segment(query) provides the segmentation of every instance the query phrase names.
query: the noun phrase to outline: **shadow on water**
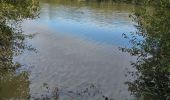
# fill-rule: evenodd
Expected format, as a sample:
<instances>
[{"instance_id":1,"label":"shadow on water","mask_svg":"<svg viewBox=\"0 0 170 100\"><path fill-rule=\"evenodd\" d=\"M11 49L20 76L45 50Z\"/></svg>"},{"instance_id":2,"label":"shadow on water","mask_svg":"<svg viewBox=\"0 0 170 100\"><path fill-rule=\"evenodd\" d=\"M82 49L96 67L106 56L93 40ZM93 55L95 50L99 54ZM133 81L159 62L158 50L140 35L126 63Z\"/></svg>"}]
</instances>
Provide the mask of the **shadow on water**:
<instances>
[{"instance_id":1,"label":"shadow on water","mask_svg":"<svg viewBox=\"0 0 170 100\"><path fill-rule=\"evenodd\" d=\"M30 38L33 36L29 35L24 35L22 34L22 30L20 27L20 22L24 19L33 19L37 17L38 15L38 2L35 0L26 0L22 1L18 0L1 0L0 3L0 98L1 100L14 99L27 99L29 95L29 83L28 76L29 76L27 72L16 72L16 70L22 65L18 62L14 62L14 57L19 55L25 51L23 50L33 50L35 49L30 46L26 45L24 41L26 38Z\"/></svg>"},{"instance_id":2,"label":"shadow on water","mask_svg":"<svg viewBox=\"0 0 170 100\"><path fill-rule=\"evenodd\" d=\"M149 3L145 3L147 5L138 10L136 10L134 19L138 24L136 27L138 28L138 32L132 34L132 38L126 37L126 35L125 34L125 38L129 39L132 46L131 48L122 48L122 51L130 53L133 56L137 56L137 60L136 62L132 62L132 65L136 71L131 71L129 72L132 77L132 79L125 83L129 86L129 90L137 99L144 100L169 100L170 98L170 26L170 8L168 2L164 2L160 3L155 1L154 5L152 2L152 7L148 7ZM144 40L138 40L137 37L142 35L143 39Z\"/></svg>"}]
</instances>

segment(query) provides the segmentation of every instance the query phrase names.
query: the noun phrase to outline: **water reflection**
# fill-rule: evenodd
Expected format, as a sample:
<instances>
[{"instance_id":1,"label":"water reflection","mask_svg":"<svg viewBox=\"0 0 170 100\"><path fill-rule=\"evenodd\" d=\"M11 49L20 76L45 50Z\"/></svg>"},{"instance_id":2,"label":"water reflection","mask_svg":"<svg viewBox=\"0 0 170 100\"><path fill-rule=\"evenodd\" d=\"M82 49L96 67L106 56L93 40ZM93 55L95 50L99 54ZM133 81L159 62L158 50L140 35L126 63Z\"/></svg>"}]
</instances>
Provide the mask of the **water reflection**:
<instances>
[{"instance_id":1,"label":"water reflection","mask_svg":"<svg viewBox=\"0 0 170 100\"><path fill-rule=\"evenodd\" d=\"M121 37L122 33L129 33L136 30L135 26L134 28L133 26L134 24L129 17L129 15L135 8L135 6L124 4L116 4L112 2L94 2L90 1L84 2L78 2L78 0L72 0L74 1L69 0L65 1L59 0L53 0L47 1L43 0L41 3L42 10L41 11L40 18L38 21L38 23L44 24L51 28L51 29L61 33L69 35L87 39L87 40L91 40L96 42L109 44L120 45L128 45L127 41Z\"/></svg>"},{"instance_id":2,"label":"water reflection","mask_svg":"<svg viewBox=\"0 0 170 100\"><path fill-rule=\"evenodd\" d=\"M16 99L28 99L29 97L29 87L30 81L29 83L28 73L26 72L19 73L9 72L8 73L0 72L0 76L1 74L0 79L1 77L0 82L0 95L1 93L0 98L1 100Z\"/></svg>"},{"instance_id":3,"label":"water reflection","mask_svg":"<svg viewBox=\"0 0 170 100\"><path fill-rule=\"evenodd\" d=\"M50 99L59 100L71 100L69 99L78 100L93 100L91 99L99 100L97 99L104 100L113 100L113 99L106 96L104 94L101 90L100 87L95 84L91 83L86 83L82 84L75 89L77 90L68 90L67 88L61 87L56 87L50 88L48 84L46 83L44 83L42 87L43 92L39 95L40 94L33 94L31 98L33 99L40 100L52 100Z\"/></svg>"},{"instance_id":4,"label":"water reflection","mask_svg":"<svg viewBox=\"0 0 170 100\"><path fill-rule=\"evenodd\" d=\"M23 28L25 33L35 32L39 34L34 38L28 42L34 46L38 50L38 54L32 55L26 53L17 59L25 64L33 64L35 67L31 69L30 80L32 84L30 84L30 92L33 97L37 98L41 98L41 93L48 97L48 91L44 93L42 86L45 82L48 84L50 89L55 89L55 87L59 87L59 97L61 98L66 96L65 93L74 96L74 98L79 98L88 99L91 97L91 99L102 98L107 97L119 100L120 99L130 99L129 93L127 90L127 86L123 85L126 78L124 75L126 67L130 66L129 61L135 59L125 53L123 53L117 49L117 45L125 45L129 42L122 42L127 40L122 38L122 33L127 33L135 30L134 24L129 17L129 15L133 10L135 6L123 4L116 4L108 2L80 2L69 0L57 0L53 1L41 1L40 4L41 9L40 18L33 21L27 20L23 22ZM81 95L83 96L78 96L76 91L82 88L78 86L85 87L81 90L84 91L90 86L83 85L86 83L90 83L96 86L100 85L102 93L96 94L95 96L88 96L88 92ZM62 95L63 86L65 90ZM95 90L92 89L92 95ZM68 91L72 91L72 93L68 93Z\"/></svg>"},{"instance_id":5,"label":"water reflection","mask_svg":"<svg viewBox=\"0 0 170 100\"><path fill-rule=\"evenodd\" d=\"M33 56L26 53L20 58L25 64L30 63L35 65L37 67L32 69L31 75L24 71L16 71L22 65L19 63L14 61L14 57L19 55L26 49L32 49L24 43L26 36L22 34L18 21L28 18L35 18L37 15L38 6L36 1L32 0L23 2L19 1L6 1L1 0L0 3L0 48L0 99L50 99L48 95L51 91L53 98L58 99L59 97L65 99L71 99L75 98L80 99L98 99L102 98L106 100L110 97L118 100L127 98L132 99L126 90L127 89L123 84L126 79L123 74L126 68L129 64L127 59L133 59L129 55L120 53L116 48L106 44L123 45L121 44L127 45L125 40L120 40L122 33L126 32L127 33L137 30L133 26L134 24L128 17L134 7L123 4L114 4L111 2L79 2L76 0L58 0L42 1L41 3L42 11L41 9L40 19L34 21L35 23L30 24L28 29L30 33L29 28L34 29L41 34L32 41L39 51L40 52ZM137 99L165 100L170 98L170 67L169 69L170 61L170 52L169 25L170 13L169 8L165 5L163 6L158 3L155 8L142 8L139 12L137 9L135 20L138 24L137 28L138 32L134 34L130 40L132 44L132 48L123 48L122 50L138 57L137 61L132 64L136 71L137 72L132 72L133 79L127 82L130 91L135 95ZM55 33L59 32L77 36L80 38L71 37ZM47 89L43 96L41 93L42 91L40 88L42 84ZM84 40L81 37L96 41L95 42ZM106 43L105 45L99 45L95 43L98 42ZM48 28L40 27L42 24L48 26ZM144 38L142 40L138 40L140 35ZM28 26L27 20L23 26ZM150 13L153 9L155 12ZM32 84L29 83L31 79ZM86 84L91 82L91 84Z\"/></svg>"},{"instance_id":6,"label":"water reflection","mask_svg":"<svg viewBox=\"0 0 170 100\"><path fill-rule=\"evenodd\" d=\"M29 88L28 73L26 72L18 72L17 74L16 70L21 66L20 63L14 61L13 58L18 55L22 53L24 50L25 49L31 49L29 46L25 45L24 41L27 36L23 35L22 32L22 31L19 26L19 22L26 18L35 18L37 15L38 6L37 5L38 2L33 0L27 0L20 2L22 1L17 0L13 1L1 0L0 3L0 50L0 99L4 100L9 99L27 99L29 95Z\"/></svg>"},{"instance_id":7,"label":"water reflection","mask_svg":"<svg viewBox=\"0 0 170 100\"><path fill-rule=\"evenodd\" d=\"M123 48L122 50L126 52L128 52L132 55L138 57L137 61L132 63L133 67L137 70L135 72L131 72L133 79L127 82L129 86L129 90L135 95L137 99L148 100L169 100L170 98L170 37L169 31L170 29L169 25L170 21L170 10L167 4L167 2L159 3L155 2L154 6L152 8L148 7L143 7L140 9L136 10L136 15L135 20L140 24L136 27L140 30L138 32L133 34L133 38L129 38L132 45L133 45L132 48ZM139 41L136 37L137 36L141 36L145 39Z\"/></svg>"}]
</instances>

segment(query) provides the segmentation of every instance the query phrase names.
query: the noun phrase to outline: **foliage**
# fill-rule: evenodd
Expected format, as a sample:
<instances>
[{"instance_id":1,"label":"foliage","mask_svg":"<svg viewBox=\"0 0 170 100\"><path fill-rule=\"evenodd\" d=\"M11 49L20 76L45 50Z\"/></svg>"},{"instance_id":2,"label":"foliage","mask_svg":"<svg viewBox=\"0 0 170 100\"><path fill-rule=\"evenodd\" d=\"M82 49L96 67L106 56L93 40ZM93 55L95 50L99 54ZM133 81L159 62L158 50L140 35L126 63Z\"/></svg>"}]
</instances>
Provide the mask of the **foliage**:
<instances>
[{"instance_id":1,"label":"foliage","mask_svg":"<svg viewBox=\"0 0 170 100\"><path fill-rule=\"evenodd\" d=\"M29 88L28 73L26 72L17 73L15 72L18 67L20 67L20 64L16 62L13 61L13 57L22 53L24 49L31 49L31 47L26 45L24 42L24 41L27 36L23 34L22 35L22 31L20 27L20 22L24 19L30 18L32 19L36 17L37 17L39 8L38 6L38 2L35 0L0 0L0 98L1 100L12 99L26 99L29 93Z\"/></svg>"},{"instance_id":2,"label":"foliage","mask_svg":"<svg viewBox=\"0 0 170 100\"><path fill-rule=\"evenodd\" d=\"M134 20L139 24L135 27L137 27L139 31L133 34L133 38L129 38L132 45L132 47L130 48L122 48L122 51L127 52L134 56L137 56L138 58L136 62L132 63L133 67L138 71L132 73L131 75L135 77L136 79L132 81L127 82L128 86L129 84L129 89L137 98L145 100L169 100L170 98L170 26L170 9L168 4L170 0L156 0L158 1L150 2L145 2L145 6L140 9L141 10L136 10ZM137 36L142 36L144 40L139 40Z\"/></svg>"},{"instance_id":3,"label":"foliage","mask_svg":"<svg viewBox=\"0 0 170 100\"><path fill-rule=\"evenodd\" d=\"M34 0L22 0L24 1L18 0L0 0L0 69L1 69L15 68L16 66L15 64L14 66L12 60L14 55L17 55L21 53L23 49L28 48L24 43L25 36L22 33L22 31L19 26L19 21L20 23L23 19L30 18L34 18L38 15L37 10L38 12L38 2Z\"/></svg>"}]
</instances>

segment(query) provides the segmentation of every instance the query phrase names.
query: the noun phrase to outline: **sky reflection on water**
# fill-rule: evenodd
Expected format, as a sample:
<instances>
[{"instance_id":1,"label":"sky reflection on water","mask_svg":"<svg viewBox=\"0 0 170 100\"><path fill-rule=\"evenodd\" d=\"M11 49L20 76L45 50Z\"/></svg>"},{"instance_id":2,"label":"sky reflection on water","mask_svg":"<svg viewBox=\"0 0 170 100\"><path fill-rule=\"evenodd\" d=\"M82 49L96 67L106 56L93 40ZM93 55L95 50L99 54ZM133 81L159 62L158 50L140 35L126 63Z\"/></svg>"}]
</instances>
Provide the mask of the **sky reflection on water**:
<instances>
[{"instance_id":1,"label":"sky reflection on water","mask_svg":"<svg viewBox=\"0 0 170 100\"><path fill-rule=\"evenodd\" d=\"M57 32L64 34L86 39L92 41L90 40L95 41L101 43L105 43L109 44L125 46L129 45L128 41L122 37L122 34L125 33L130 34L128 33L136 31L136 27L135 29L134 24L129 16L132 12L127 12L119 10L114 11L114 9L112 8L106 11L99 7L98 9L93 9L87 6L79 7L74 6L72 7L68 5L67 6L59 5L56 6L48 4L42 4L42 11L41 9L40 19L38 19L38 23L42 23L46 25ZM116 7L119 5L115 5Z\"/></svg>"},{"instance_id":2,"label":"sky reflection on water","mask_svg":"<svg viewBox=\"0 0 170 100\"><path fill-rule=\"evenodd\" d=\"M98 95L94 97L89 97L85 95L82 100L87 100L87 98L93 99L102 97L104 95L111 97L118 100L127 98L131 98L127 89L124 83L126 80L125 73L126 75L126 68L130 67L130 60L135 60L131 56L118 50L118 46L129 46L128 40L124 39L121 34L125 33L130 34L130 32L134 32L136 29L134 26L135 23L129 17L133 10L133 6L129 5L119 4L115 4L107 5L110 3L98 4L97 2L93 3L86 4L85 1L83 4L69 3L63 4L65 3L51 2L50 1L44 2L42 1L40 4L41 9L40 14L40 18L32 21L28 20L24 21L22 25L25 33L39 33L31 40L27 42L37 49L38 52L35 54L30 54L26 53L23 55L16 58L21 62L27 65L32 65L35 67L31 68L30 81L31 81L30 88L30 93L34 95L37 92L40 96L43 91L41 89L42 83L47 83L51 89L52 88L58 86L62 92L64 86L64 93L66 87L66 90L75 92L82 89L79 87L87 88L85 87L89 87L83 84L92 84L99 87L102 94L95 94ZM80 96L74 95L75 98L79 98ZM66 94L58 94L62 97Z\"/></svg>"}]
</instances>

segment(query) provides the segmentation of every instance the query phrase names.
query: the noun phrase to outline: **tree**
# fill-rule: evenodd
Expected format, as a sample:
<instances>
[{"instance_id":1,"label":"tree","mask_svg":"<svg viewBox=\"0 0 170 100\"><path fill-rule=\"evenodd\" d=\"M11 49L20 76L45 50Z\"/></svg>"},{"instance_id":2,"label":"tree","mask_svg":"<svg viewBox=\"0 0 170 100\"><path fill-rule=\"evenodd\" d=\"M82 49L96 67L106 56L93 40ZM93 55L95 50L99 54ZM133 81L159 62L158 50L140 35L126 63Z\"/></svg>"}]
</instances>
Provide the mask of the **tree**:
<instances>
[{"instance_id":1,"label":"tree","mask_svg":"<svg viewBox=\"0 0 170 100\"><path fill-rule=\"evenodd\" d=\"M169 100L170 98L170 26L170 13L169 0L159 0L150 2L149 0L146 0L145 5L140 10L136 10L135 13L134 20L139 24L136 26L139 30L131 36L133 36L133 38L129 38L132 45L132 47L130 48L122 48L123 53L124 52L128 52L132 55L138 57L136 62L133 62L132 65L136 70L136 72L131 72L131 75L134 76L134 80L130 81L127 82L127 83L132 94L134 94L138 99L147 100ZM141 40L137 39L140 35L144 38Z\"/></svg>"},{"instance_id":2,"label":"tree","mask_svg":"<svg viewBox=\"0 0 170 100\"><path fill-rule=\"evenodd\" d=\"M18 63L13 61L13 57L17 55L21 54L24 49L30 49L30 47L25 44L24 41L27 36L22 34L22 30L19 26L20 22L24 19L32 18L30 19L32 19L38 16L38 9L39 9L38 5L38 1L34 0L0 0L0 98L1 100L8 99L27 99L29 95L29 85L28 74L27 72L23 72L17 73L14 71L21 65ZM10 92L9 90L10 88Z\"/></svg>"}]
</instances>

